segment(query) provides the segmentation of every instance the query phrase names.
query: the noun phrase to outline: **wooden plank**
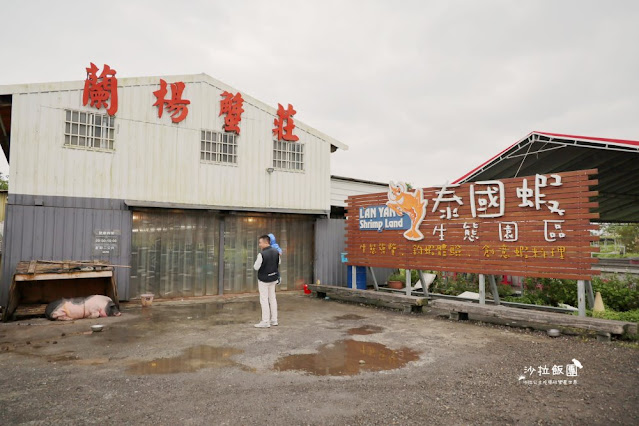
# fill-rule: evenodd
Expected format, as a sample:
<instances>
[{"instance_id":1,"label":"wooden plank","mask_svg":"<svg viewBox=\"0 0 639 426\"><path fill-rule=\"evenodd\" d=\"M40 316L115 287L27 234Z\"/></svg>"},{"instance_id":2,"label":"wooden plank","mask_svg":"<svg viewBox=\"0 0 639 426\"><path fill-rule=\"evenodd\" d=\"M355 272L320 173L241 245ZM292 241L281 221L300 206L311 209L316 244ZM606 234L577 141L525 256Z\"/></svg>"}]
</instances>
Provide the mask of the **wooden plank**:
<instances>
[{"instance_id":1,"label":"wooden plank","mask_svg":"<svg viewBox=\"0 0 639 426\"><path fill-rule=\"evenodd\" d=\"M373 291L347 288L343 287L323 285L308 284L308 287L311 291L346 297L355 298L362 301L362 303L367 303L370 301L380 301L397 304L403 306L407 305L422 306L427 305L427 298L424 297L408 296L404 294L392 294Z\"/></svg>"},{"instance_id":2,"label":"wooden plank","mask_svg":"<svg viewBox=\"0 0 639 426\"><path fill-rule=\"evenodd\" d=\"M36 267L37 262L35 260L31 260L29 264L27 273L30 274L31 274L35 273Z\"/></svg>"},{"instance_id":3,"label":"wooden plank","mask_svg":"<svg viewBox=\"0 0 639 426\"><path fill-rule=\"evenodd\" d=\"M22 316L44 316L47 304L32 304L26 305L18 306L15 311L15 316L19 317Z\"/></svg>"},{"instance_id":4,"label":"wooden plank","mask_svg":"<svg viewBox=\"0 0 639 426\"><path fill-rule=\"evenodd\" d=\"M16 285L15 277L13 277L10 287L8 302L6 309L4 310L2 319L4 323L11 318L15 311L19 303L19 296Z\"/></svg>"},{"instance_id":5,"label":"wooden plank","mask_svg":"<svg viewBox=\"0 0 639 426\"><path fill-rule=\"evenodd\" d=\"M113 277L113 271L97 271L93 272L87 271L77 271L79 272L65 273L61 273L28 275L22 274L15 274L15 281L39 281L48 280L71 279L86 278L109 277Z\"/></svg>"},{"instance_id":6,"label":"wooden plank","mask_svg":"<svg viewBox=\"0 0 639 426\"><path fill-rule=\"evenodd\" d=\"M480 305L470 302L437 299L430 301L429 306L438 309L442 309L454 312L460 312L498 318L514 320L551 325L559 325L584 329L620 335L625 333L632 334L637 334L637 323L593 318L579 317L572 315L528 310L524 310L517 308L506 307L501 305Z\"/></svg>"}]
</instances>

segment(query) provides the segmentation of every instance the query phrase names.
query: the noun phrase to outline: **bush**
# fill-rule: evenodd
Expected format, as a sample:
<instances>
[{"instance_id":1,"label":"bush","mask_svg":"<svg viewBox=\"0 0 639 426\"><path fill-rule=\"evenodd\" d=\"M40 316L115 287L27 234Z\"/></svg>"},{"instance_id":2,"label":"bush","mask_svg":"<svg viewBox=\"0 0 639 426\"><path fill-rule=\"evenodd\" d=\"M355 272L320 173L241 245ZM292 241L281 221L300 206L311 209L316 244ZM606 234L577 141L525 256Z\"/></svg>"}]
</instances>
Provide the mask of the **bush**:
<instances>
[{"instance_id":1,"label":"bush","mask_svg":"<svg viewBox=\"0 0 639 426\"><path fill-rule=\"evenodd\" d=\"M387 281L398 281L405 282L405 274L400 274L399 272L395 272L388 277Z\"/></svg>"},{"instance_id":2,"label":"bush","mask_svg":"<svg viewBox=\"0 0 639 426\"><path fill-rule=\"evenodd\" d=\"M593 279L593 292L600 292L603 300L606 307L615 311L629 311L639 309L639 291L637 288L637 278L630 276L621 277L616 274L610 277L597 277Z\"/></svg>"},{"instance_id":3,"label":"bush","mask_svg":"<svg viewBox=\"0 0 639 426\"><path fill-rule=\"evenodd\" d=\"M577 306L577 282L573 280L565 280L545 278L525 278L524 283L524 294L519 298L513 297L504 300L523 303L540 304L552 306L557 306L562 303ZM592 283L594 293L600 292L606 308L621 312L639 309L639 291L637 287L636 277L614 275L610 278L594 277Z\"/></svg>"},{"instance_id":4,"label":"bush","mask_svg":"<svg viewBox=\"0 0 639 426\"><path fill-rule=\"evenodd\" d=\"M447 295L452 295L456 296L466 291L478 292L478 283L474 281L476 277L473 275L466 277L459 275L454 278L450 277L446 277L443 279L435 281L431 290L432 292Z\"/></svg>"},{"instance_id":5,"label":"bush","mask_svg":"<svg viewBox=\"0 0 639 426\"><path fill-rule=\"evenodd\" d=\"M406 270L404 269L399 269L398 272L394 273L390 276L389 275L388 281L398 281L405 282L406 280ZM416 284L419 280L419 274L417 270L411 270L411 284Z\"/></svg>"},{"instance_id":6,"label":"bush","mask_svg":"<svg viewBox=\"0 0 639 426\"><path fill-rule=\"evenodd\" d=\"M511 286L498 285L499 296L505 301L538 305L557 306L564 303L573 306L578 306L577 284L575 280L544 278L525 278L524 283L524 291L521 297L513 297ZM600 292L606 308L618 312L639 310L639 290L637 284L639 277L635 276L621 276L616 274L609 277L594 277L592 283L594 293ZM448 277L436 280L431 288L433 292L448 295L458 295L466 291L478 292L478 280L476 274L459 274L456 278ZM490 288L487 281L487 293L490 294Z\"/></svg>"},{"instance_id":7,"label":"bush","mask_svg":"<svg viewBox=\"0 0 639 426\"><path fill-rule=\"evenodd\" d=\"M511 286L502 284L497 284L498 292L500 298L510 297L512 295L513 291Z\"/></svg>"}]
</instances>

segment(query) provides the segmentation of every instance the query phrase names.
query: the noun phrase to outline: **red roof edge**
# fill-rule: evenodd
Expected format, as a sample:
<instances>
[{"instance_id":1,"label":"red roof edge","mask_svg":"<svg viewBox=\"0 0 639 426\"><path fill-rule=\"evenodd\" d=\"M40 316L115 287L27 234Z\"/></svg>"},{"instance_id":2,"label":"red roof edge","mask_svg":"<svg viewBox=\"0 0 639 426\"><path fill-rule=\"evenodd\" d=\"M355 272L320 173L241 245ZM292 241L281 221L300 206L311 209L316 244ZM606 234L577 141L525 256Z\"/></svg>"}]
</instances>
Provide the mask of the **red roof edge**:
<instances>
[{"instance_id":1,"label":"red roof edge","mask_svg":"<svg viewBox=\"0 0 639 426\"><path fill-rule=\"evenodd\" d=\"M564 137L576 139L593 140L591 141L608 142L630 145L635 146L639 146L639 141L618 139L604 138L584 136L574 135L561 134L545 132L535 131L531 133L533 133L545 135L550 136Z\"/></svg>"},{"instance_id":2,"label":"red roof edge","mask_svg":"<svg viewBox=\"0 0 639 426\"><path fill-rule=\"evenodd\" d=\"M547 136L560 137L601 142L607 142L626 145L639 146L639 141L605 138L594 137L562 134L538 131L533 131L523 138L508 147L473 169L452 182L454 184L458 183L485 165L491 162L505 152L509 150L514 146L527 139L533 134L538 134Z\"/></svg>"}]
</instances>

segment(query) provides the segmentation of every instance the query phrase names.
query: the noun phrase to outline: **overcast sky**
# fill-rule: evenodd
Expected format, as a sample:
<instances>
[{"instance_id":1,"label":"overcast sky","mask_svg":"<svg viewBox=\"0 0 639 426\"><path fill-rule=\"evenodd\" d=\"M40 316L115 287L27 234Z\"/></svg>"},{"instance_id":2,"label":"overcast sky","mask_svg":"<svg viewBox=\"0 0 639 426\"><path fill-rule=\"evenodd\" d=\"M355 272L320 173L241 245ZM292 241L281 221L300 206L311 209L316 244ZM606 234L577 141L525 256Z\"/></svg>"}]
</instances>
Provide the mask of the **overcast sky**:
<instances>
[{"instance_id":1,"label":"overcast sky","mask_svg":"<svg viewBox=\"0 0 639 426\"><path fill-rule=\"evenodd\" d=\"M639 140L639 1L426 1L292 1L113 1L24 1L0 0L3 21L0 27L0 84L83 80L90 61L101 67L105 63L116 69L119 77L206 73L270 105L291 103L297 111L296 118L348 145L350 149L332 154L332 174L379 181L405 180L416 186L431 186L455 179L534 130L571 134ZM11 174L4 158L0 171Z\"/></svg>"}]
</instances>

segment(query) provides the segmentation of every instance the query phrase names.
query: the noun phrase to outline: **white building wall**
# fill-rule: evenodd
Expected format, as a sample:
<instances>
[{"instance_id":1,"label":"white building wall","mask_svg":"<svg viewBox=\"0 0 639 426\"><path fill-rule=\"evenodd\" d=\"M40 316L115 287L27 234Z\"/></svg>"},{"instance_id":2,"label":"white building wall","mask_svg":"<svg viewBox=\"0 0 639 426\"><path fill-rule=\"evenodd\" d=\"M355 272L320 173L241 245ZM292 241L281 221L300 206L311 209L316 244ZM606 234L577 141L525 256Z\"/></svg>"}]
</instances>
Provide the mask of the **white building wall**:
<instances>
[{"instance_id":1,"label":"white building wall","mask_svg":"<svg viewBox=\"0 0 639 426\"><path fill-rule=\"evenodd\" d=\"M272 166L272 129L277 110L244 94L244 111L240 124L241 132L238 138L238 165L223 165L200 162L200 146L201 130L222 131L224 116L219 116L221 94L225 89L233 93L238 91L204 75L163 77L169 83L183 81L187 84L182 97L191 101L187 118L178 124L172 124L168 110L158 119L153 92L159 88L159 77L121 79L118 87L119 107L115 117L115 152L106 152L64 147L65 109L101 113L106 110L82 106L83 82L0 87L0 93L13 93L11 156L12 193L76 197L109 198L151 202L256 208L277 208L299 210L330 210L330 160L331 144L342 145L295 119L295 134L299 136L299 143L305 144L304 172L277 171L270 174L265 170Z\"/></svg>"},{"instance_id":2,"label":"white building wall","mask_svg":"<svg viewBox=\"0 0 639 426\"><path fill-rule=\"evenodd\" d=\"M347 179L343 179L338 177L331 177L331 188L330 201L332 206L342 207L346 207L346 200L348 196L366 194L379 193L388 191L388 185L380 183L378 184L370 182L360 182Z\"/></svg>"}]
</instances>

